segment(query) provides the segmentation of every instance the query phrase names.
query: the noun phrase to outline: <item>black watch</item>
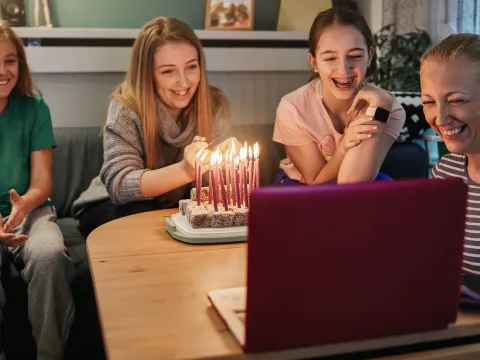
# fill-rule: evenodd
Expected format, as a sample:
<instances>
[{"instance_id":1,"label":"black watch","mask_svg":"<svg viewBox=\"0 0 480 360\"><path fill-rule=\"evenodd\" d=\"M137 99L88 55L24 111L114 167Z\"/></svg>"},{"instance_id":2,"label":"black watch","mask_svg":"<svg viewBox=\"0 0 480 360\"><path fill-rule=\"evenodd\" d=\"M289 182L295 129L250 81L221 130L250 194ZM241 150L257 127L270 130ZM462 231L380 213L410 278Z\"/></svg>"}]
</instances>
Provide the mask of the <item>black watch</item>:
<instances>
[{"instance_id":1,"label":"black watch","mask_svg":"<svg viewBox=\"0 0 480 360\"><path fill-rule=\"evenodd\" d=\"M366 111L366 116L370 118L372 119L370 120L377 120L386 123L388 120L390 115L390 111L387 110L379 107L371 107L369 106Z\"/></svg>"}]
</instances>

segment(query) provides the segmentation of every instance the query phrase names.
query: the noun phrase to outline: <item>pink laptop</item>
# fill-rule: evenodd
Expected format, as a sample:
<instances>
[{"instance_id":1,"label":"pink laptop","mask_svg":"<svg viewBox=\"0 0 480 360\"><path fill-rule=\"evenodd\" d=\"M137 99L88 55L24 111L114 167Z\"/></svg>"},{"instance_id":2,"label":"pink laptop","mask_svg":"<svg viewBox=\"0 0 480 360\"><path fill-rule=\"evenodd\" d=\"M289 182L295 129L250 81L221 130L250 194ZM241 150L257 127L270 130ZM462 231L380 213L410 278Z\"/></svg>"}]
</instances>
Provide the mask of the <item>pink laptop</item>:
<instances>
[{"instance_id":1,"label":"pink laptop","mask_svg":"<svg viewBox=\"0 0 480 360\"><path fill-rule=\"evenodd\" d=\"M449 180L418 180L373 182L350 185L296 186L259 188L252 194L249 218L247 288L225 289L211 291L208 296L246 352L273 351L349 342L445 329L456 321L460 289L467 188L461 180Z\"/></svg>"}]
</instances>

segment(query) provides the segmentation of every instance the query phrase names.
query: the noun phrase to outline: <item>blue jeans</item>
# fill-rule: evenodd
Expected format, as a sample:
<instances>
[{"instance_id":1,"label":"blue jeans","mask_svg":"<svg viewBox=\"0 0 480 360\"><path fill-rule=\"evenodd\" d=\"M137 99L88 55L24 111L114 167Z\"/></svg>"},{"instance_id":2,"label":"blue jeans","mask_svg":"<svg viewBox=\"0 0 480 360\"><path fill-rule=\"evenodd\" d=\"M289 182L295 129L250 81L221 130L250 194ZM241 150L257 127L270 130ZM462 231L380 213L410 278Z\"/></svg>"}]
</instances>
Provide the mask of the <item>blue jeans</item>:
<instances>
[{"instance_id":1,"label":"blue jeans","mask_svg":"<svg viewBox=\"0 0 480 360\"><path fill-rule=\"evenodd\" d=\"M275 178L273 186L274 185L280 185L284 186L291 185L305 185L303 184L297 180L290 179L284 172L282 169L280 172L278 172ZM376 181L383 181L394 180L389 176L381 172L379 172L375 180ZM327 183L336 183L336 179L331 181Z\"/></svg>"}]
</instances>

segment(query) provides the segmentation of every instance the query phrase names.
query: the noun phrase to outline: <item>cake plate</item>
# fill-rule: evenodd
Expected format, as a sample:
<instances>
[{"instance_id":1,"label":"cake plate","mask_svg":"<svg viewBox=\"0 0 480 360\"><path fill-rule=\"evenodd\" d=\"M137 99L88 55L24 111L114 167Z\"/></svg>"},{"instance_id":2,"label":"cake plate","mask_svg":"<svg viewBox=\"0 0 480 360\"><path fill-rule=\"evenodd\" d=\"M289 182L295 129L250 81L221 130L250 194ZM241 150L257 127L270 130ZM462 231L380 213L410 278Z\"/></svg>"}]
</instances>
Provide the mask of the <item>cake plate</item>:
<instances>
[{"instance_id":1,"label":"cake plate","mask_svg":"<svg viewBox=\"0 0 480 360\"><path fill-rule=\"evenodd\" d=\"M204 228L196 229L192 228L186 217L179 212L165 219L165 227L168 233L175 239L182 242L192 244L212 244L221 243L246 242L248 226L240 226L224 228Z\"/></svg>"}]
</instances>

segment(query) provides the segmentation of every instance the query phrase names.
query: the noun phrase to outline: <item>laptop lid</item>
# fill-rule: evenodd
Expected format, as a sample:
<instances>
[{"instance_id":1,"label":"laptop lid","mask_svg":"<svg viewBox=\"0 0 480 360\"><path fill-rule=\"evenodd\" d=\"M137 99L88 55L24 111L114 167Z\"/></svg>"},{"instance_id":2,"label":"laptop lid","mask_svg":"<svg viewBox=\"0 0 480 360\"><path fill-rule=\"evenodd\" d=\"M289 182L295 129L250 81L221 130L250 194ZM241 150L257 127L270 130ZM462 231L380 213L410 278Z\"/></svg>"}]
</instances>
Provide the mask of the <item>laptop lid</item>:
<instances>
[{"instance_id":1,"label":"laptop lid","mask_svg":"<svg viewBox=\"0 0 480 360\"><path fill-rule=\"evenodd\" d=\"M260 188L252 192L248 236L247 300L245 347L246 352L270 351L384 337L442 329L455 322L460 290L467 187L460 179L445 180L420 180L373 182L348 185L297 186Z\"/></svg>"}]
</instances>

